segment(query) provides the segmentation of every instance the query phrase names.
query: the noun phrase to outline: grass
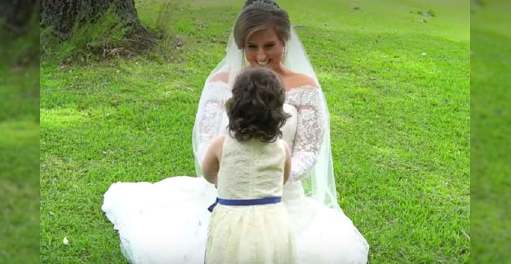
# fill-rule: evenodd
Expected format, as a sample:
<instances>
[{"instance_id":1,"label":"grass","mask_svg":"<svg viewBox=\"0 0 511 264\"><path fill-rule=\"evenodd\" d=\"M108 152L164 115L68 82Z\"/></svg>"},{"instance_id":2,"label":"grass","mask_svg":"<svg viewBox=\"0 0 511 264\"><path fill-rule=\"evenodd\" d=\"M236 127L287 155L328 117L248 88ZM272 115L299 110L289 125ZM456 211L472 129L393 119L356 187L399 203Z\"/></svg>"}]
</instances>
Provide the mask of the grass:
<instances>
[{"instance_id":1,"label":"grass","mask_svg":"<svg viewBox=\"0 0 511 264\"><path fill-rule=\"evenodd\" d=\"M31 32L24 36L14 38L2 30L2 25L0 25L0 73L0 196L0 263L39 263L39 257L39 123L39 85L39 75L38 60L26 57L38 53L37 42L33 39L38 35Z\"/></svg>"},{"instance_id":2,"label":"grass","mask_svg":"<svg viewBox=\"0 0 511 264\"><path fill-rule=\"evenodd\" d=\"M469 222L470 203L469 140L469 55L468 4L439 1L362 1L343 3L325 0L313 3L306 1L279 1L280 5L287 9L309 54L326 95L331 115L331 130L339 203L371 245L371 263L466 263L470 255ZM49 57L42 62L41 73L41 262L46 263L125 263L119 248L118 236L101 212L102 195L112 183L119 181L158 181L170 176L194 174L191 140L191 133L199 96L205 78L222 58L227 37L241 4L230 1L214 1L163 2L155 1L137 1L138 14L147 26L167 32L161 44L152 52L129 60L119 59L87 64L60 65ZM176 39L184 44L180 47L175 47ZM62 242L65 237L69 240L68 246Z\"/></svg>"},{"instance_id":3,"label":"grass","mask_svg":"<svg viewBox=\"0 0 511 264\"><path fill-rule=\"evenodd\" d=\"M39 126L32 121L11 120L0 122L0 202L1 214L0 223L2 227L0 231L0 263L37 263L39 259L39 186L38 175L39 147L38 143L39 137Z\"/></svg>"},{"instance_id":4,"label":"grass","mask_svg":"<svg viewBox=\"0 0 511 264\"><path fill-rule=\"evenodd\" d=\"M509 190L511 183L509 176L511 172L509 149L511 130L509 124L511 117L511 112L509 108L510 95L509 90L511 63L510 65L511 50L509 46L511 35L508 29L510 24L506 11L511 7L508 1L486 1L484 6L474 8L474 13L471 19L471 33L472 37L471 48L472 53L471 62L472 73L471 114L471 138L472 147L471 152L472 162L471 195L472 199L471 208L472 213L471 220L473 263L507 263L511 257L509 249L511 238L510 232L511 220L509 209L511 196Z\"/></svg>"}]
</instances>

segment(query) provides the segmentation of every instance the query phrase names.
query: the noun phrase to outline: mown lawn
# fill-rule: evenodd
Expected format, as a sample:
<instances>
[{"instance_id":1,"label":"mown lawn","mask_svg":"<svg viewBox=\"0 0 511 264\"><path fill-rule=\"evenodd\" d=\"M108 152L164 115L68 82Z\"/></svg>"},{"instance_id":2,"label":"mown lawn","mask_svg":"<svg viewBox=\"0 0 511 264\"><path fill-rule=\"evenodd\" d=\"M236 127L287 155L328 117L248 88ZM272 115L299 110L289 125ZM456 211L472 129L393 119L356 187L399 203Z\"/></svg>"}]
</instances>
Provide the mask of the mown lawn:
<instances>
[{"instance_id":1,"label":"mown lawn","mask_svg":"<svg viewBox=\"0 0 511 264\"><path fill-rule=\"evenodd\" d=\"M469 4L456 1L363 1L352 2L289 0L278 3L288 10L318 75L328 101L331 115L331 132L339 201L345 212L365 236L371 247L371 263L467 263L470 254L469 221L470 208L469 61ZM148 27L164 29L170 35L153 52L136 58L59 65L49 55L41 65L41 262L49 263L125 263L119 248L118 236L100 210L102 195L113 181L157 181L170 176L194 174L191 140L191 133L199 96L205 78L222 58L228 34L241 4L236 1L172 1L168 4L154 0L137 2L140 17Z\"/></svg>"},{"instance_id":2,"label":"mown lawn","mask_svg":"<svg viewBox=\"0 0 511 264\"><path fill-rule=\"evenodd\" d=\"M492 1L481 6L475 6L471 19L471 65L472 71L471 82L471 197L472 263L508 263L511 258L510 246L511 242L511 195L509 191L511 186L511 155L510 151L511 139L511 112L509 105L511 98L510 89L511 73L511 33L508 29L511 25L508 13L511 7L510 1Z\"/></svg>"},{"instance_id":3,"label":"mown lawn","mask_svg":"<svg viewBox=\"0 0 511 264\"><path fill-rule=\"evenodd\" d=\"M39 76L38 61L30 61L20 64L19 60L38 45L26 35L15 40L7 38L8 34L2 31L4 27L0 26L0 88L0 263L39 263L39 255L39 135Z\"/></svg>"}]
</instances>

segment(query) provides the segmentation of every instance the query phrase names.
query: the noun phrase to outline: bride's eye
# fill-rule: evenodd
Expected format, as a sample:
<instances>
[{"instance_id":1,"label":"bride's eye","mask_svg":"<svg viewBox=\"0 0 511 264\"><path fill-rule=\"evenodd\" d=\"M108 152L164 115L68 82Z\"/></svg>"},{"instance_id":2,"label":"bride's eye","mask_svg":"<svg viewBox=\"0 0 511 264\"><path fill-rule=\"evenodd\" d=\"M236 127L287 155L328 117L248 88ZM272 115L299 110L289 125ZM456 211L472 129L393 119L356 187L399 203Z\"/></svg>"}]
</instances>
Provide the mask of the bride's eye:
<instances>
[{"instance_id":1,"label":"bride's eye","mask_svg":"<svg viewBox=\"0 0 511 264\"><path fill-rule=\"evenodd\" d=\"M269 43L271 44L267 44L264 46L266 49L270 49L274 47L275 45L275 43Z\"/></svg>"},{"instance_id":2,"label":"bride's eye","mask_svg":"<svg viewBox=\"0 0 511 264\"><path fill-rule=\"evenodd\" d=\"M257 46L252 44L250 44L246 46L248 47L246 48L253 49L257 49Z\"/></svg>"}]
</instances>

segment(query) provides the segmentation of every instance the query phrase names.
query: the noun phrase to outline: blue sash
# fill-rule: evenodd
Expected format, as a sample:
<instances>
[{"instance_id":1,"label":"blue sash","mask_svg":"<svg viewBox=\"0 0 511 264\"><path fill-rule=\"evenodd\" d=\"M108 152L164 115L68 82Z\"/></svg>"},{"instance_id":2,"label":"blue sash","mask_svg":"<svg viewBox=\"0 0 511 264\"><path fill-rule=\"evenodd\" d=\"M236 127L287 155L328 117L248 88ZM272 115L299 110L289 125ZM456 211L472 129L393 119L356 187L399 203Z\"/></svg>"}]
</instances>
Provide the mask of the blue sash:
<instances>
[{"instance_id":1,"label":"blue sash","mask_svg":"<svg viewBox=\"0 0 511 264\"><path fill-rule=\"evenodd\" d=\"M244 206L257 205L272 204L281 202L281 197L279 196L273 196L271 197L267 197L255 199L227 199L217 198L215 202L211 205L208 207L208 211L212 212L216 205L218 204L234 206Z\"/></svg>"}]
</instances>

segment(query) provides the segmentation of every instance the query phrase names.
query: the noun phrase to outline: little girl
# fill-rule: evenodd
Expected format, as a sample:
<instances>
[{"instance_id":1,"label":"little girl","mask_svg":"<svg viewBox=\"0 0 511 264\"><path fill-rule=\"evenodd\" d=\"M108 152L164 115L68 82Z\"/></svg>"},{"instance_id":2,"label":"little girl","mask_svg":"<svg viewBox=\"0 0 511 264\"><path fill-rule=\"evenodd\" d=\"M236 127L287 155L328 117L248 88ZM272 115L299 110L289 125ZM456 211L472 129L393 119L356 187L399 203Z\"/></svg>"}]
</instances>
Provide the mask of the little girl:
<instances>
[{"instance_id":1,"label":"little girl","mask_svg":"<svg viewBox=\"0 0 511 264\"><path fill-rule=\"evenodd\" d=\"M232 89L232 98L225 103L229 120L229 134L214 139L208 149L202 164L205 179L218 186L218 200L209 208L213 211L209 227L205 263L212 264L233 263L282 264L295 263L295 255L294 242L289 228L287 211L281 202L283 185L289 176L290 168L290 154L287 144L279 138L282 134L280 129L288 116L283 109L285 94L280 80L271 70L262 68L254 68L243 71L237 78Z\"/></svg>"}]
</instances>

